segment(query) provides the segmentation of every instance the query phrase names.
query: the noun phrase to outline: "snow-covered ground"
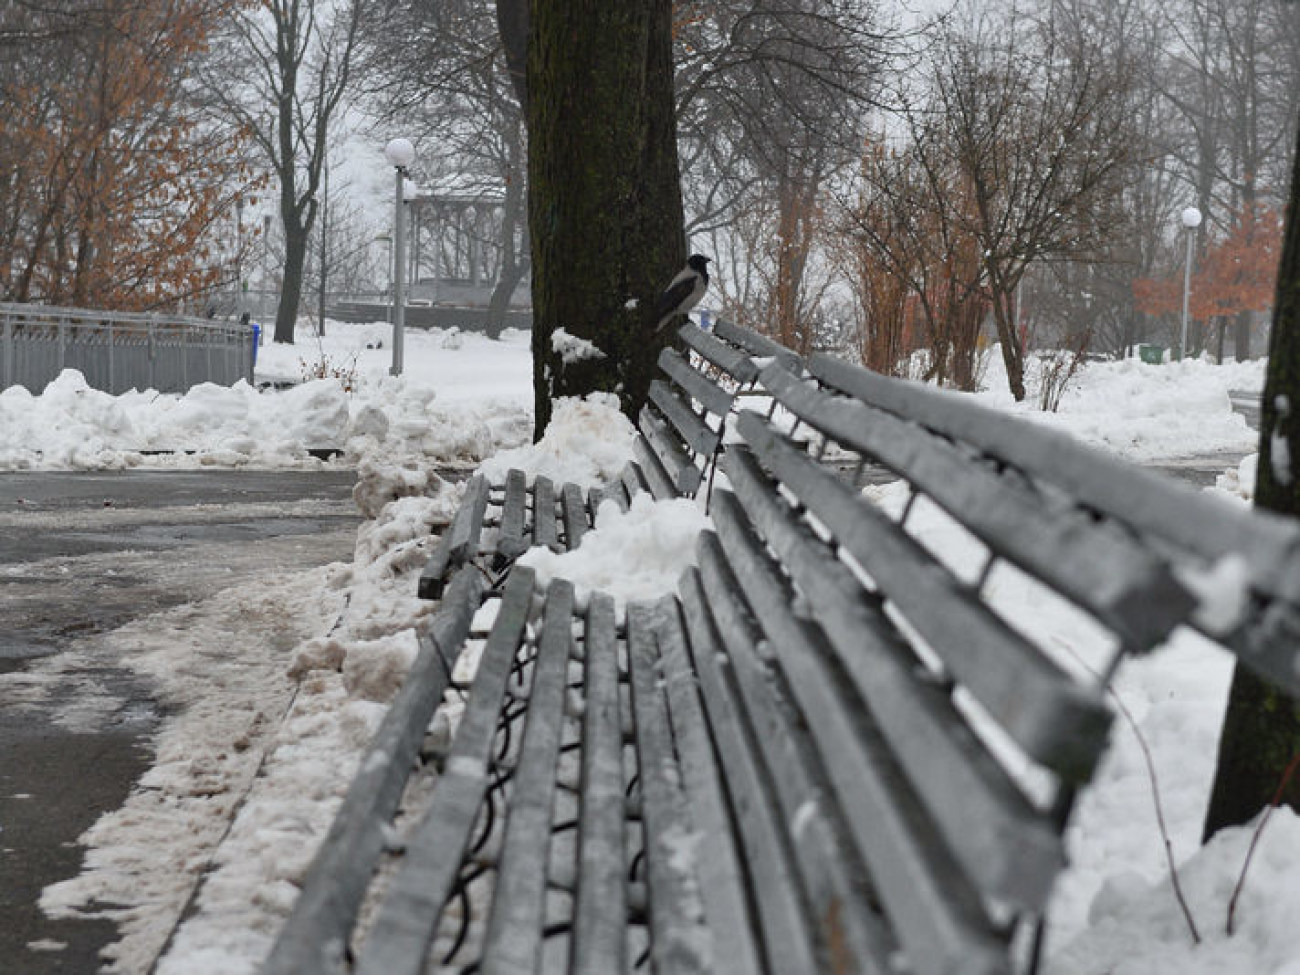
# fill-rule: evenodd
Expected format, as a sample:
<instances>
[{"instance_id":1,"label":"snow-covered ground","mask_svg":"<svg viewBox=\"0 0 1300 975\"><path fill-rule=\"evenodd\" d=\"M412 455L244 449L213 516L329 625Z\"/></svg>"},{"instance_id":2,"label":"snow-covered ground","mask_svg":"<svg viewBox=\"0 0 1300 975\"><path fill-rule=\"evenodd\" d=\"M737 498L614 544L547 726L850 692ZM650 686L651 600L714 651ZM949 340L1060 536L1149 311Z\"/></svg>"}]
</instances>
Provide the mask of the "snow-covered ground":
<instances>
[{"instance_id":1,"label":"snow-covered ground","mask_svg":"<svg viewBox=\"0 0 1300 975\"><path fill-rule=\"evenodd\" d=\"M404 378L389 377L388 326L330 323L325 341L302 331L296 345L260 349L258 380L333 376L283 391L203 386L182 397L142 392L107 398L67 374L38 397L15 389L0 393L0 469L212 465L311 466L310 448L335 446L358 471L357 501L368 519L358 533L355 559L144 620L114 636L134 648L127 661L164 690L175 713L158 736L156 764L123 809L105 816L83 839L91 847L84 874L47 889L42 903L52 912L93 914L109 903L125 934L110 963L113 971L142 972L167 939L189 893L203 877L195 910L179 927L158 970L165 975L250 974L265 954L385 704L416 650L412 628L430 608L413 597L431 529L454 511L460 490L427 473L434 464L526 466L562 479L592 481L617 470L627 453L631 429L603 397L565 404L543 443L530 446L531 374L527 335L509 333L500 343L458 333L407 332ZM1109 757L1078 807L1069 835L1071 864L1054 897L1049 971L1058 975L1300 974L1300 819L1284 809L1274 815L1257 851L1231 938L1225 932L1226 906L1250 840L1247 830L1227 830L1203 851L1197 848L1230 670L1228 655L1183 632L1158 652L1124 666L1113 688L1153 756L1165 818L1203 944L1194 946L1170 892L1146 765L1133 726L1120 720ZM1230 407L1228 391L1261 389L1262 363L1217 366L1198 361L1153 366L1127 361L1089 364L1053 415L1011 403L995 373L980 401L1025 414L1139 463L1215 454L1246 456L1257 439ZM673 579L703 516L688 503L656 505L645 501L625 515L606 509L579 557L530 556L542 573L563 573L588 586L609 587L605 552L644 567L625 597L637 598ZM254 662L219 661L233 672L206 686L180 680L177 672L197 666L193 648L242 618L255 622L268 604L291 619L298 641ZM995 599L1022 607L1068 652L1089 660L1089 635L1068 610L1031 599L1011 577L990 582ZM1241 503L1253 480L1249 460L1220 480L1225 503ZM919 523L929 545L959 547L963 539L937 516ZM873 489L886 506L897 501L887 486Z\"/></svg>"}]
</instances>

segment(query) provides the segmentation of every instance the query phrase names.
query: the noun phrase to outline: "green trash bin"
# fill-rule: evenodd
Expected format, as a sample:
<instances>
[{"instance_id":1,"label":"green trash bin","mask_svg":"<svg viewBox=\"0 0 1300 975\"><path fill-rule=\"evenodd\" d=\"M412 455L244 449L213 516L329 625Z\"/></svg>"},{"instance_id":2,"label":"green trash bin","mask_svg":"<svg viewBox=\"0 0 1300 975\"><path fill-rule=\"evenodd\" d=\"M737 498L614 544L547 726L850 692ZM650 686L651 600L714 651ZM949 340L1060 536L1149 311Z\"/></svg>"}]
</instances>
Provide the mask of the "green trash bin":
<instances>
[{"instance_id":1,"label":"green trash bin","mask_svg":"<svg viewBox=\"0 0 1300 975\"><path fill-rule=\"evenodd\" d=\"M1163 361L1165 350L1164 346L1152 344L1138 344L1138 354L1141 361L1148 364L1161 364Z\"/></svg>"}]
</instances>

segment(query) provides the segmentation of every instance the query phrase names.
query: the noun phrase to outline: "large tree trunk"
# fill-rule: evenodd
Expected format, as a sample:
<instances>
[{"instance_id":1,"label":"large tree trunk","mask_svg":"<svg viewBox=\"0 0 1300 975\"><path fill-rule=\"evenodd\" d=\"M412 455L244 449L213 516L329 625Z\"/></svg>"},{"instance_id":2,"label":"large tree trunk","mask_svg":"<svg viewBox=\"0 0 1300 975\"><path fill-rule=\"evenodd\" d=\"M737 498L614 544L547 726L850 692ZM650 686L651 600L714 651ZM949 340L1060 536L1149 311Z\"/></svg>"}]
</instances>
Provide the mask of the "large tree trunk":
<instances>
[{"instance_id":1,"label":"large tree trunk","mask_svg":"<svg viewBox=\"0 0 1300 975\"><path fill-rule=\"evenodd\" d=\"M1292 516L1300 516L1300 472L1293 464L1300 453L1300 326L1300 149L1294 160L1284 242L1279 271L1260 424L1260 446L1255 505ZM1300 705L1238 664L1232 685L1220 743L1216 775L1204 832L1206 839L1220 828L1247 822L1271 801L1290 758L1300 747ZM1295 777L1283 793L1282 801L1300 810L1300 777ZM1285 453L1272 450L1275 439L1285 443Z\"/></svg>"},{"instance_id":2,"label":"large tree trunk","mask_svg":"<svg viewBox=\"0 0 1300 975\"><path fill-rule=\"evenodd\" d=\"M553 399L601 390L617 393L624 411L634 417L645 400L664 336L654 336L656 295L685 261L684 225L675 134L670 0L541 0L532 4L528 64L529 213L533 264L535 432L539 437L549 421ZM551 335L560 328L592 342L604 356L567 363L552 348Z\"/></svg>"}]
</instances>

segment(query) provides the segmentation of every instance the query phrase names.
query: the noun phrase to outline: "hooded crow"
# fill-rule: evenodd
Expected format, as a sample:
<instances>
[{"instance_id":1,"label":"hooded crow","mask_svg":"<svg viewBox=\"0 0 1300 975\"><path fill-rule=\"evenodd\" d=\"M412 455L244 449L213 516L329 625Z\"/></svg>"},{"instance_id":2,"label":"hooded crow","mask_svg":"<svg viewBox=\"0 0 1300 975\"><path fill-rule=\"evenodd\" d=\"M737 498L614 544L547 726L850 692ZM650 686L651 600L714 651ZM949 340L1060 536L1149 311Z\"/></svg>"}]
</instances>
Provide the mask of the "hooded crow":
<instances>
[{"instance_id":1,"label":"hooded crow","mask_svg":"<svg viewBox=\"0 0 1300 975\"><path fill-rule=\"evenodd\" d=\"M688 259L687 266L674 277L659 297L656 305L657 331L662 330L676 317L684 315L697 305L706 292L709 280L707 266L711 259L702 255L694 254Z\"/></svg>"}]
</instances>

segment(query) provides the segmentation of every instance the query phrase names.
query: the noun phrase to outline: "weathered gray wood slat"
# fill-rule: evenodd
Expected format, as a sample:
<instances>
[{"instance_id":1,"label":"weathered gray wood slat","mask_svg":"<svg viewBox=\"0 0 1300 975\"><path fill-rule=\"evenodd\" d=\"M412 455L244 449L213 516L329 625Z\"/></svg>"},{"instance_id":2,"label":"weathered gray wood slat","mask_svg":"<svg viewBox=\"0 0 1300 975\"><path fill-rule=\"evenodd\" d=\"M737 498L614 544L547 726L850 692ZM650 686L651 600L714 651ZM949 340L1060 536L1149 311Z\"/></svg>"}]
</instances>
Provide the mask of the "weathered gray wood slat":
<instances>
[{"instance_id":1,"label":"weathered gray wood slat","mask_svg":"<svg viewBox=\"0 0 1300 975\"><path fill-rule=\"evenodd\" d=\"M690 635L691 653L707 708L721 767L725 772L751 889L754 898L770 972L812 972L818 968L816 951L796 886L788 881L796 872L779 809L769 797L770 785L755 754L741 711L734 705L719 664L720 643L694 574L687 574L679 588ZM730 830L719 829L719 836L729 835Z\"/></svg>"},{"instance_id":2,"label":"weathered gray wood slat","mask_svg":"<svg viewBox=\"0 0 1300 975\"><path fill-rule=\"evenodd\" d=\"M584 712L578 870L571 967L572 975L605 975L624 972L627 967L627 911L624 777L622 733L623 726L619 690L615 605L611 597L598 593L592 595L585 623Z\"/></svg>"},{"instance_id":3,"label":"weathered gray wood slat","mask_svg":"<svg viewBox=\"0 0 1300 975\"><path fill-rule=\"evenodd\" d=\"M1300 600L1300 573L1296 569L1300 543L1300 528L1293 520L1229 506L1203 492L1139 468L1047 428L1029 425L950 393L889 379L818 353L810 362L810 371L827 384L854 397L974 445L1009 464L1032 471L1035 477L1054 481L1083 503L1124 523L1140 534L1158 537L1210 561L1234 552L1249 552L1254 569L1253 581L1262 591L1275 593L1292 601Z\"/></svg>"},{"instance_id":4,"label":"weathered gray wood slat","mask_svg":"<svg viewBox=\"0 0 1300 975\"><path fill-rule=\"evenodd\" d=\"M564 546L566 550L574 550L580 546L582 538L588 527L588 515L585 501L579 486L568 481L561 487L561 498L562 516L565 532Z\"/></svg>"},{"instance_id":5,"label":"weathered gray wood slat","mask_svg":"<svg viewBox=\"0 0 1300 975\"><path fill-rule=\"evenodd\" d=\"M832 534L838 544L848 550L940 658L952 676L975 696L1029 754L1077 782L1087 778L1107 739L1111 713L1097 688L1080 686L1053 661L990 610L965 588L922 546L753 413L741 419L746 438L763 463ZM812 532L803 531L803 540L781 524L793 516L776 498L750 453L742 448L731 462L740 480L732 482L753 518L783 534L782 557L791 559L798 548L801 568L812 576L821 560L850 593L849 571L836 563L833 550L808 542ZM812 598L832 598L820 584Z\"/></svg>"},{"instance_id":6,"label":"weathered gray wood slat","mask_svg":"<svg viewBox=\"0 0 1300 975\"><path fill-rule=\"evenodd\" d=\"M876 890L914 970L920 973L962 973L966 975L991 975L1010 971L1006 946L983 912L979 898L930 821L863 704L845 697L843 673L829 664L835 655L817 629L788 611L794 597L750 527L734 495L723 490L714 494L714 517L718 532L743 592L778 655L780 665L816 743L858 849L870 870Z\"/></svg>"},{"instance_id":7,"label":"weathered gray wood slat","mask_svg":"<svg viewBox=\"0 0 1300 975\"><path fill-rule=\"evenodd\" d=\"M539 475L534 481L533 494L533 521L532 540L534 545L546 547L554 551L559 551L556 505L556 495L554 483L547 477Z\"/></svg>"},{"instance_id":8,"label":"weathered gray wood slat","mask_svg":"<svg viewBox=\"0 0 1300 975\"><path fill-rule=\"evenodd\" d=\"M497 560L503 562L513 559L527 551L531 543L526 533L527 475L521 469L510 469L507 474L499 537L496 546Z\"/></svg>"},{"instance_id":9,"label":"weathered gray wood slat","mask_svg":"<svg viewBox=\"0 0 1300 975\"><path fill-rule=\"evenodd\" d=\"M649 443L642 435L633 439L633 452L640 469L641 475L648 486L653 497L657 500L670 499L679 496L676 487Z\"/></svg>"},{"instance_id":10,"label":"weathered gray wood slat","mask_svg":"<svg viewBox=\"0 0 1300 975\"><path fill-rule=\"evenodd\" d=\"M504 837L494 896L488 921L482 970L495 973L532 973L543 944L547 874L556 783L556 773L563 722L569 659L572 649L573 585L566 580L552 581L546 593L541 634L519 755L508 805Z\"/></svg>"},{"instance_id":11,"label":"weathered gray wood slat","mask_svg":"<svg viewBox=\"0 0 1300 975\"><path fill-rule=\"evenodd\" d=\"M1173 627L1185 618L1192 599L1159 558L1122 533L1078 512L1050 507L1042 496L989 470L971 464L969 457L942 439L927 436L914 424L854 401L821 393L777 368L764 372L764 385L795 415L846 446L863 451L906 478L975 534L995 553L1040 578L1123 635L1130 650L1144 650L1165 638Z\"/></svg>"},{"instance_id":12,"label":"weathered gray wood slat","mask_svg":"<svg viewBox=\"0 0 1300 975\"><path fill-rule=\"evenodd\" d=\"M489 485L482 476L476 475L470 481L453 521L444 531L422 573L417 586L419 598L435 599L440 597L447 580L454 570L477 553L489 492Z\"/></svg>"},{"instance_id":13,"label":"weathered gray wood slat","mask_svg":"<svg viewBox=\"0 0 1300 975\"><path fill-rule=\"evenodd\" d=\"M921 664L894 633L883 613L862 603L859 586L848 569L803 526L794 525L790 510L770 496L757 497L759 477L748 464L736 463L733 485L749 516L807 594L844 665L948 843L978 884L1001 900L1035 911L1044 908L1053 880L1065 862L1062 842L1046 812L1035 810L978 740L935 682L920 674ZM981 608L960 593L930 584L922 595L930 597L914 626L955 642L929 647L957 664L954 671L969 690L973 678L992 699L989 707L1018 742L1031 731L1028 743L1076 775L1090 771L1106 742L1109 715L1098 696L1082 692L1017 635L984 619ZM891 550L893 572L921 586L929 580L907 562L918 550ZM965 628L947 629L933 620L954 615ZM998 638L1012 641L1016 655L999 654ZM888 534L860 533L860 539L887 544ZM1053 709L1034 714L1036 702L1046 699ZM1037 680L1024 677L1027 670L1038 670ZM1004 698L998 697L1009 683L1013 690Z\"/></svg>"},{"instance_id":14,"label":"weathered gray wood slat","mask_svg":"<svg viewBox=\"0 0 1300 975\"><path fill-rule=\"evenodd\" d=\"M631 677L631 695L639 769L652 966L655 971L711 973L714 961L702 915L702 906L691 866L690 844L700 841L711 842L714 838L693 836L681 793L681 775L674 751L666 703L658 684L656 639L653 613L646 605L632 604L627 609L627 646Z\"/></svg>"},{"instance_id":15,"label":"weathered gray wood slat","mask_svg":"<svg viewBox=\"0 0 1300 975\"><path fill-rule=\"evenodd\" d=\"M716 416L725 417L730 411L735 396L695 370L681 353L670 347L662 350L658 360L659 367L667 375L688 395L699 402L706 411Z\"/></svg>"},{"instance_id":16,"label":"weathered gray wood slat","mask_svg":"<svg viewBox=\"0 0 1300 975\"><path fill-rule=\"evenodd\" d=\"M667 425L648 404L642 408L639 420L639 429L652 448L674 485L676 492L681 496L693 496L701 483L702 477L701 473L673 434L669 432Z\"/></svg>"},{"instance_id":17,"label":"weathered gray wood slat","mask_svg":"<svg viewBox=\"0 0 1300 975\"><path fill-rule=\"evenodd\" d=\"M534 586L534 572L525 566L513 567L467 699L467 705L428 810L411 837L402 866L394 876L361 951L356 970L359 975L417 975L421 973L443 909L451 894L489 785L492 747L513 664L524 634Z\"/></svg>"},{"instance_id":18,"label":"weathered gray wood slat","mask_svg":"<svg viewBox=\"0 0 1300 975\"><path fill-rule=\"evenodd\" d=\"M629 508L631 499L626 487L621 480L616 480L605 486L602 495L604 499L613 500L625 513ZM597 506L593 504L593 511L597 510Z\"/></svg>"},{"instance_id":19,"label":"weathered gray wood slat","mask_svg":"<svg viewBox=\"0 0 1300 975\"><path fill-rule=\"evenodd\" d=\"M706 921L710 924L714 974L749 975L761 971L760 948L756 941L745 892L746 880L730 826L725 793L706 720L690 665L681 618L674 600L660 600L654 611L661 666L674 740L693 831L701 840L693 848ZM771 969L778 972L814 971L813 953L804 922L784 875L775 869L754 880L760 891L766 883L777 883L785 893L783 911L763 916L778 927ZM775 832L763 837L776 842Z\"/></svg>"},{"instance_id":20,"label":"weathered gray wood slat","mask_svg":"<svg viewBox=\"0 0 1300 975\"><path fill-rule=\"evenodd\" d=\"M750 357L692 324L688 324L679 329L678 336L688 347L696 352L713 365L725 372L742 385L750 384L757 378L759 370Z\"/></svg>"},{"instance_id":21,"label":"weathered gray wood slat","mask_svg":"<svg viewBox=\"0 0 1300 975\"><path fill-rule=\"evenodd\" d=\"M715 322L712 330L715 335L742 348L754 356L775 359L788 369L797 370L800 366L800 359L797 353L766 336L747 328L739 326L725 319L718 318Z\"/></svg>"},{"instance_id":22,"label":"weathered gray wood slat","mask_svg":"<svg viewBox=\"0 0 1300 975\"><path fill-rule=\"evenodd\" d=\"M833 959L849 961L848 970L879 975L892 975L897 942L866 894L865 871L842 833L845 826L834 810L827 783L813 780L821 765L793 706L775 686L770 669L760 660L756 647L761 636L739 601L740 586L727 564L715 533L703 533L697 551L699 570L688 570L678 588L690 627L693 655L721 748L723 738L747 734L748 749L759 757L767 773L765 784L777 801L790 839L808 908L824 947ZM726 659L735 684L732 688L718 658L706 656L709 645L726 646ZM723 763L730 782L742 765L726 758Z\"/></svg>"},{"instance_id":23,"label":"weathered gray wood slat","mask_svg":"<svg viewBox=\"0 0 1300 975\"><path fill-rule=\"evenodd\" d=\"M707 425L671 387L659 380L653 380L650 389L650 399L678 433L684 443L697 455L711 457L720 440L720 433Z\"/></svg>"},{"instance_id":24,"label":"weathered gray wood slat","mask_svg":"<svg viewBox=\"0 0 1300 975\"><path fill-rule=\"evenodd\" d=\"M269 975L298 975L303 972L330 972L337 969L383 845L382 831L395 812L431 718L450 680L450 668L463 644L485 586L481 572L466 566L450 581L444 603L421 638L418 655L385 716L302 885L302 893L262 969Z\"/></svg>"},{"instance_id":25,"label":"weathered gray wood slat","mask_svg":"<svg viewBox=\"0 0 1300 975\"><path fill-rule=\"evenodd\" d=\"M635 463L627 463L620 473L619 479L628 495L629 501L634 498L638 493L650 491L649 483L639 465Z\"/></svg>"}]
</instances>

